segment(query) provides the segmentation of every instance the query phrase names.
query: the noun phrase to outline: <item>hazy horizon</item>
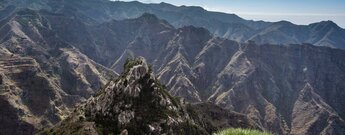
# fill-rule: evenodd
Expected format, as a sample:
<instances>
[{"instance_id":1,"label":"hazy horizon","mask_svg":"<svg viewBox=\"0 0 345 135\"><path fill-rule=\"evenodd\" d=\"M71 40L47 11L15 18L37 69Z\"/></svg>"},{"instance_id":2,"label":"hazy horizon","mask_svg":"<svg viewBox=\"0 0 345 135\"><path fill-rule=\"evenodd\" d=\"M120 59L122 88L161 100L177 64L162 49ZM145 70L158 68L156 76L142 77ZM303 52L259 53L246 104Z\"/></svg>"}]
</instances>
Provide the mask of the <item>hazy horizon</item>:
<instances>
[{"instance_id":1,"label":"hazy horizon","mask_svg":"<svg viewBox=\"0 0 345 135\"><path fill-rule=\"evenodd\" d=\"M242 0L137 0L144 3L157 3L164 2L172 4L178 6L186 5L187 6L198 6L202 7L207 10L228 13L235 14L245 19L250 20L254 20L258 21L260 20L274 22L285 20L300 25L306 25L317 22L330 20L336 23L339 27L345 28L345 7L345 1L337 0L331 0L327 1L321 0L307 0L303 1L293 0L286 1L276 0L262 0L258 1ZM122 0L125 1L134 1L132 0Z\"/></svg>"}]
</instances>

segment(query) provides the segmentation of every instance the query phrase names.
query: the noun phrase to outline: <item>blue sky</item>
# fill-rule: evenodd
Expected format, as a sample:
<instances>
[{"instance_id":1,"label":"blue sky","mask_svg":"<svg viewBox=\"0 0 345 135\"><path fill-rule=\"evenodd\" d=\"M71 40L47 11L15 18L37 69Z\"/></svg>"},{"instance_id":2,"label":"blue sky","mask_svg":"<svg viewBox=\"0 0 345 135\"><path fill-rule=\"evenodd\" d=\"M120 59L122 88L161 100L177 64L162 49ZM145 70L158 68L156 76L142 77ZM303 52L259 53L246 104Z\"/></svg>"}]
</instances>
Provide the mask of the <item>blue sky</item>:
<instances>
[{"instance_id":1,"label":"blue sky","mask_svg":"<svg viewBox=\"0 0 345 135\"><path fill-rule=\"evenodd\" d=\"M200 6L208 10L213 11L217 11L229 13L234 13L245 19L254 20L276 21L285 20L290 21L296 24L309 24L314 22L318 22L324 20L332 20L340 26L345 28L345 0L138 0L145 3L158 3L163 2L170 3L175 5ZM126 1L133 1L131 0L123 0Z\"/></svg>"}]
</instances>

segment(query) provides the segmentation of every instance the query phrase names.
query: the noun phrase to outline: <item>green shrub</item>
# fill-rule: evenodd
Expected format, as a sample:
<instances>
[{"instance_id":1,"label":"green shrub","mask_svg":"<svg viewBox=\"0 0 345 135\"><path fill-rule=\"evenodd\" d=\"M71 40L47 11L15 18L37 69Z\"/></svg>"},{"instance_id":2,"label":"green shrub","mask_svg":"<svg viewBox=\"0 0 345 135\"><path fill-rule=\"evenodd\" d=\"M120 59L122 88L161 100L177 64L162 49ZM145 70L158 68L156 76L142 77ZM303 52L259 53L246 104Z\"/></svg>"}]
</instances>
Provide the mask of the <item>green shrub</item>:
<instances>
[{"instance_id":1,"label":"green shrub","mask_svg":"<svg viewBox=\"0 0 345 135\"><path fill-rule=\"evenodd\" d=\"M128 59L125 61L124 68L124 72L127 72L134 66L141 64L141 61L134 59Z\"/></svg>"},{"instance_id":2,"label":"green shrub","mask_svg":"<svg viewBox=\"0 0 345 135\"><path fill-rule=\"evenodd\" d=\"M227 129L213 134L214 135L272 135L271 133L267 132L265 132L257 130L250 129L234 128L229 128L231 129Z\"/></svg>"}]
</instances>

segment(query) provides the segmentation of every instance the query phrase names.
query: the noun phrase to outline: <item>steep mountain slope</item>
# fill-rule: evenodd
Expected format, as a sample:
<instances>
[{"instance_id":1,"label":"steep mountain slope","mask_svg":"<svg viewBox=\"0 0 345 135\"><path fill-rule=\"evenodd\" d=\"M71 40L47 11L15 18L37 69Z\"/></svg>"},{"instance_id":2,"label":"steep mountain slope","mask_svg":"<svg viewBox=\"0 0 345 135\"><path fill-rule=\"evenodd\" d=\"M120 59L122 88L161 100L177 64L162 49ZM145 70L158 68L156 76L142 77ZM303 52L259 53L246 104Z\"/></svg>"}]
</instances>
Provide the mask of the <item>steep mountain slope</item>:
<instances>
[{"instance_id":1,"label":"steep mountain slope","mask_svg":"<svg viewBox=\"0 0 345 135\"><path fill-rule=\"evenodd\" d=\"M116 79L109 82L105 88L97 93L97 95L91 98L74 111L70 117L51 129L47 129L39 134L70 134L74 133L83 134L117 134L121 133L126 134L190 134L192 135L209 134L221 128L232 127L257 128L252 121L245 116L222 109L212 104L192 105L187 106L178 99L171 96L154 76L144 58L139 58L126 62L125 66L125 72ZM213 121L218 119L210 119L206 117L218 117L223 122ZM210 113L209 108L213 108ZM202 115L201 117L197 115Z\"/></svg>"},{"instance_id":2,"label":"steep mountain slope","mask_svg":"<svg viewBox=\"0 0 345 135\"><path fill-rule=\"evenodd\" d=\"M101 87L111 75L116 75L116 73L97 63L90 59L68 44L57 37L55 35L46 19L41 16L38 12L30 10L22 10L11 12L6 18L1 21L1 43L0 58L1 87L0 92L1 104L5 107L2 111L0 122L1 134L32 134L34 130L40 128L54 124L58 122L65 117L71 107L77 103L86 99ZM2 117L9 113L12 117Z\"/></svg>"},{"instance_id":3,"label":"steep mountain slope","mask_svg":"<svg viewBox=\"0 0 345 135\"><path fill-rule=\"evenodd\" d=\"M203 27L207 29L214 35L240 42L251 40L261 43L282 44L290 44L294 43L299 44L304 43L308 43L320 46L326 46L345 49L345 30L330 21L311 24L306 26L302 25L296 25L289 22L275 22L275 23L259 21L245 20L234 14L228 14L224 13L207 11L200 7L190 6L192 7L182 6L178 7L167 3L151 4L144 4L136 1L130 2L99 0L85 0L63 1L35 0L36 1L16 0L12 1L2 2L5 7L9 5L14 5L17 7L23 7L38 10L43 9L55 13L63 14L82 19L82 21L91 24L97 24L110 21L114 19L119 20L138 17L145 13L155 14L159 18L166 20L174 26L178 28L191 25L198 27Z\"/></svg>"},{"instance_id":4,"label":"steep mountain slope","mask_svg":"<svg viewBox=\"0 0 345 135\"><path fill-rule=\"evenodd\" d=\"M265 45L261 46L253 45L243 45L226 66L223 71L218 74L218 78L214 85L214 93L210 96L209 100L226 107L235 109L237 111L247 113L255 119L261 119L267 124L267 128L273 128L278 129L273 125L279 125L278 121L284 121L290 129L292 134L344 134L344 114L342 105L345 102L341 99L344 95L344 85L340 80L344 80L344 61L338 58L344 58L344 51L327 48L320 48L309 45L291 45L285 47L281 46Z\"/></svg>"}]
</instances>

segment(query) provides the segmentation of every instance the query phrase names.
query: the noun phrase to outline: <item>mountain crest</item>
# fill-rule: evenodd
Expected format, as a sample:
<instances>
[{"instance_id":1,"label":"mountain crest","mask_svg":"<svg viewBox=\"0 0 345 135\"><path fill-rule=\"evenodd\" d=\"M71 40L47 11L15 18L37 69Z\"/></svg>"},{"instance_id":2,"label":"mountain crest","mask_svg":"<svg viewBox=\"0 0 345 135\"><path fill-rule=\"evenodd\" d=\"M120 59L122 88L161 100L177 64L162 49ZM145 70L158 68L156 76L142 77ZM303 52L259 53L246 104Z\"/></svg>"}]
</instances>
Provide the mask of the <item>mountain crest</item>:
<instances>
[{"instance_id":1,"label":"mountain crest","mask_svg":"<svg viewBox=\"0 0 345 135\"><path fill-rule=\"evenodd\" d=\"M141 20L141 19L145 20L149 22L155 22L159 21L159 18L156 17L156 15L148 13L144 13L137 19Z\"/></svg>"},{"instance_id":2,"label":"mountain crest","mask_svg":"<svg viewBox=\"0 0 345 135\"><path fill-rule=\"evenodd\" d=\"M145 76L146 74L150 74L150 76L153 76L152 72L148 65L146 61L143 57L139 57L133 60L129 60L129 58L126 62L124 66L125 71L128 72L128 76L130 77L134 77L134 79L138 79Z\"/></svg>"},{"instance_id":3,"label":"mountain crest","mask_svg":"<svg viewBox=\"0 0 345 135\"><path fill-rule=\"evenodd\" d=\"M140 57L132 60L127 60L124 66L125 72L116 79L111 81L98 93L79 108L75 112L72 116L60 124L65 125L74 125L81 123L94 122L91 130L100 132L103 134L118 134L122 132L128 132L128 134L207 134L206 131L195 124L181 104L180 101L170 95L165 89L165 87L156 80L144 58ZM74 129L69 128L57 127L56 130L51 130L57 134L63 132L68 134L73 132ZM85 131L85 133L89 133L91 131ZM88 128L84 126L83 129Z\"/></svg>"},{"instance_id":4,"label":"mountain crest","mask_svg":"<svg viewBox=\"0 0 345 135\"><path fill-rule=\"evenodd\" d=\"M323 24L335 27L339 27L337 24L330 20L326 21L319 22L321 23L319 24Z\"/></svg>"},{"instance_id":5,"label":"mountain crest","mask_svg":"<svg viewBox=\"0 0 345 135\"><path fill-rule=\"evenodd\" d=\"M211 33L206 29L201 27L197 27L189 25L190 26L185 26L181 28L178 28L177 31L181 34L185 35L186 36L193 36L193 35L197 37L198 38L204 39L208 39L211 38Z\"/></svg>"},{"instance_id":6,"label":"mountain crest","mask_svg":"<svg viewBox=\"0 0 345 135\"><path fill-rule=\"evenodd\" d=\"M125 72L116 79L112 80L99 92L77 108L73 113L59 124L50 129L41 131L39 134L73 134L77 132L77 134L118 134L122 133L129 134L151 134L155 135L162 134L178 134L203 135L210 134L226 127L240 127L262 129L255 122L244 115L238 114L229 110L226 110L211 104L200 104L196 105L184 103L169 94L164 87L154 76L149 66L144 58L141 57L133 59L128 59L124 65ZM228 121L227 123L218 124L220 119ZM204 118L215 117L215 112L217 118L206 119ZM207 108L212 108L211 111Z\"/></svg>"}]
</instances>

